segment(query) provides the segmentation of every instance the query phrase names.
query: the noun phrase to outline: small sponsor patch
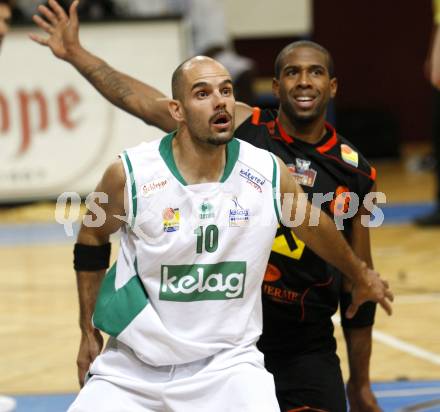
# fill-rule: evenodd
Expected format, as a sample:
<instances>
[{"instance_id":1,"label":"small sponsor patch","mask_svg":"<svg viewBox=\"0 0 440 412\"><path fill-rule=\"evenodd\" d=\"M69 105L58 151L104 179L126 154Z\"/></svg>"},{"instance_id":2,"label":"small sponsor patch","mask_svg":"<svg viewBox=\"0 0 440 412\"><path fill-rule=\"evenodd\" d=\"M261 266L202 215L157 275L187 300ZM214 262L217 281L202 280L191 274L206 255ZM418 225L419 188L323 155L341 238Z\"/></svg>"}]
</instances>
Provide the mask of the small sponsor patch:
<instances>
[{"instance_id":1,"label":"small sponsor patch","mask_svg":"<svg viewBox=\"0 0 440 412\"><path fill-rule=\"evenodd\" d=\"M164 232L174 232L178 230L179 230L180 222L180 213L178 208L165 208L162 214L163 222L163 228Z\"/></svg>"},{"instance_id":2,"label":"small sponsor patch","mask_svg":"<svg viewBox=\"0 0 440 412\"><path fill-rule=\"evenodd\" d=\"M355 167L358 167L359 157L357 152L352 149L352 148L345 144L341 144L341 155L343 160L347 163Z\"/></svg>"},{"instance_id":3,"label":"small sponsor patch","mask_svg":"<svg viewBox=\"0 0 440 412\"><path fill-rule=\"evenodd\" d=\"M199 218L202 219L207 219L214 218L215 216L214 209L213 205L206 200L204 200L199 207Z\"/></svg>"},{"instance_id":4,"label":"small sponsor patch","mask_svg":"<svg viewBox=\"0 0 440 412\"><path fill-rule=\"evenodd\" d=\"M232 200L234 207L229 210L229 227L242 227L248 225L250 217L250 213L249 209L243 208L238 201L237 196L233 196Z\"/></svg>"},{"instance_id":5,"label":"small sponsor patch","mask_svg":"<svg viewBox=\"0 0 440 412\"><path fill-rule=\"evenodd\" d=\"M165 178L159 178L142 185L141 190L141 194L143 197L147 197L153 194L164 190L168 185L168 180Z\"/></svg>"},{"instance_id":6,"label":"small sponsor patch","mask_svg":"<svg viewBox=\"0 0 440 412\"><path fill-rule=\"evenodd\" d=\"M264 282L274 282L280 279L282 276L281 272L278 267L270 263L268 263L265 274L264 278Z\"/></svg>"},{"instance_id":7,"label":"small sponsor patch","mask_svg":"<svg viewBox=\"0 0 440 412\"><path fill-rule=\"evenodd\" d=\"M310 169L311 162L301 159L296 159L296 164L286 164L292 176L296 181L299 184L303 186L313 187L314 186L317 174L317 171L311 168Z\"/></svg>"},{"instance_id":8,"label":"small sponsor patch","mask_svg":"<svg viewBox=\"0 0 440 412\"><path fill-rule=\"evenodd\" d=\"M252 171L248 168L249 169L241 169L240 172L240 176L245 179L247 183L259 192L260 192L261 194L263 185L266 183L266 179L251 172Z\"/></svg>"}]
</instances>

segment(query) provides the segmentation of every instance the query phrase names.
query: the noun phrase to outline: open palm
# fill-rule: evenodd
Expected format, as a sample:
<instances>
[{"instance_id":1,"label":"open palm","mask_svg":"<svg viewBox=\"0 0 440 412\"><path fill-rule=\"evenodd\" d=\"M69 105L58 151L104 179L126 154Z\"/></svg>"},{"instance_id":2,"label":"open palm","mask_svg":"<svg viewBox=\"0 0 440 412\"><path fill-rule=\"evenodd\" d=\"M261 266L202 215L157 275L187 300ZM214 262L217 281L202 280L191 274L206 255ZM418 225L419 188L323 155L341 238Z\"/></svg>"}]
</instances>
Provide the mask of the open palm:
<instances>
[{"instance_id":1,"label":"open palm","mask_svg":"<svg viewBox=\"0 0 440 412\"><path fill-rule=\"evenodd\" d=\"M44 18L38 15L33 16L34 23L50 36L46 38L35 34L30 34L30 38L38 44L49 47L55 56L61 59L67 59L71 50L80 46L79 41L79 24L77 12L78 0L73 1L70 7L68 16L56 0L48 0L49 7L42 5L38 6L38 10Z\"/></svg>"}]
</instances>

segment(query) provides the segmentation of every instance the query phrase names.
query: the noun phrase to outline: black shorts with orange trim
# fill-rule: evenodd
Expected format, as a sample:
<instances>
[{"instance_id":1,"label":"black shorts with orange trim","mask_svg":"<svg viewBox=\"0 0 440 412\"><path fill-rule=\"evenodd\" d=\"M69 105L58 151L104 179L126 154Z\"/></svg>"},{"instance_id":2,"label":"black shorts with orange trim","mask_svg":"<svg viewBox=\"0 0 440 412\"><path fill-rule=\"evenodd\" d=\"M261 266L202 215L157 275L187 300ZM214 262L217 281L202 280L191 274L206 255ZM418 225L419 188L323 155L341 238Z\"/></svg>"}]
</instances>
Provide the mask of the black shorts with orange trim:
<instances>
[{"instance_id":1,"label":"black shorts with orange trim","mask_svg":"<svg viewBox=\"0 0 440 412\"><path fill-rule=\"evenodd\" d=\"M277 398L280 405L281 412L297 412L301 411L314 412L347 412L344 384L340 367L340 363L336 353L329 351L290 356L285 354L281 356L277 354L265 354L265 366L274 375Z\"/></svg>"}]
</instances>

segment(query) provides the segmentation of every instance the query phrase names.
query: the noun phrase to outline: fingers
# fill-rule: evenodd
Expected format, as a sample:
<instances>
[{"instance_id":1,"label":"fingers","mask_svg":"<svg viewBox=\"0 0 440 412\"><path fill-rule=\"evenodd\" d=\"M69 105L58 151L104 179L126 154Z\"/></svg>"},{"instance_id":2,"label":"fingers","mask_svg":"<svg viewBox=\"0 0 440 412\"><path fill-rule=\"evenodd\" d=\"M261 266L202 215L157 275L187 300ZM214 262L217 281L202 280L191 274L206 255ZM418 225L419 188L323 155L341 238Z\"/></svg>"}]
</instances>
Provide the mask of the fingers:
<instances>
[{"instance_id":1,"label":"fingers","mask_svg":"<svg viewBox=\"0 0 440 412\"><path fill-rule=\"evenodd\" d=\"M30 39L39 44L43 46L48 46L49 44L48 45L49 40L41 37L35 34L31 33L30 32L29 37Z\"/></svg>"},{"instance_id":2,"label":"fingers","mask_svg":"<svg viewBox=\"0 0 440 412\"><path fill-rule=\"evenodd\" d=\"M87 359L82 357L80 359L80 355L78 355L77 363L77 367L78 379L80 386L83 387L86 374L89 368L91 362Z\"/></svg>"},{"instance_id":3,"label":"fingers","mask_svg":"<svg viewBox=\"0 0 440 412\"><path fill-rule=\"evenodd\" d=\"M39 5L41 6L38 6L38 11L45 17L46 17L51 24L56 25L58 22L57 18L53 12L50 9L43 5Z\"/></svg>"},{"instance_id":4,"label":"fingers","mask_svg":"<svg viewBox=\"0 0 440 412\"><path fill-rule=\"evenodd\" d=\"M355 315L359 307L360 306L356 303L351 303L349 307L347 308L346 313L346 318L348 319L352 319Z\"/></svg>"},{"instance_id":5,"label":"fingers","mask_svg":"<svg viewBox=\"0 0 440 412\"><path fill-rule=\"evenodd\" d=\"M391 305L388 300L384 299L383 299L379 301L379 303L381 306L389 316L392 315L392 309Z\"/></svg>"},{"instance_id":6,"label":"fingers","mask_svg":"<svg viewBox=\"0 0 440 412\"><path fill-rule=\"evenodd\" d=\"M391 301L392 303L394 300L394 294L389 290L387 290L383 293L385 293L385 297Z\"/></svg>"},{"instance_id":7,"label":"fingers","mask_svg":"<svg viewBox=\"0 0 440 412\"><path fill-rule=\"evenodd\" d=\"M71 5L69 11L69 15L71 23L75 27L79 25L77 10L77 8L79 4L79 0L75 0Z\"/></svg>"},{"instance_id":8,"label":"fingers","mask_svg":"<svg viewBox=\"0 0 440 412\"><path fill-rule=\"evenodd\" d=\"M45 21L44 19L37 15L33 15L32 19L36 25L47 33L50 34L52 34L54 30L52 26Z\"/></svg>"},{"instance_id":9,"label":"fingers","mask_svg":"<svg viewBox=\"0 0 440 412\"><path fill-rule=\"evenodd\" d=\"M61 6L59 5L57 1L53 0L49 0L48 2L51 8L56 15L57 18L61 21L66 21L68 18L65 12Z\"/></svg>"}]
</instances>

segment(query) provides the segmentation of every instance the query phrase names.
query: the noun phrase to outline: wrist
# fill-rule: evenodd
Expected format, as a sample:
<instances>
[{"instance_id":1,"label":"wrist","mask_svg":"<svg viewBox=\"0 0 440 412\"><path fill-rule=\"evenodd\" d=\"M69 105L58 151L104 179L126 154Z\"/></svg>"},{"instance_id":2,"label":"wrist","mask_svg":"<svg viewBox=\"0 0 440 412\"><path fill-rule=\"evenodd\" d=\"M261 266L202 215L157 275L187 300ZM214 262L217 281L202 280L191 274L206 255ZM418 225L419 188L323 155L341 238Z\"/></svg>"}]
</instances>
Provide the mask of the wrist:
<instances>
[{"instance_id":1,"label":"wrist","mask_svg":"<svg viewBox=\"0 0 440 412\"><path fill-rule=\"evenodd\" d=\"M94 334L97 329L95 328L91 322L87 322L87 324L85 323L80 323L80 328L82 336L83 335L90 335Z\"/></svg>"},{"instance_id":2,"label":"wrist","mask_svg":"<svg viewBox=\"0 0 440 412\"><path fill-rule=\"evenodd\" d=\"M347 380L347 385L349 385L353 388L359 388L368 386L368 388L371 384L370 382L369 375L367 374L362 374L358 376L354 375L350 375L348 381Z\"/></svg>"},{"instance_id":3,"label":"wrist","mask_svg":"<svg viewBox=\"0 0 440 412\"><path fill-rule=\"evenodd\" d=\"M81 61L87 53L82 47L79 42L77 44L66 46L66 55L64 60L76 67Z\"/></svg>"},{"instance_id":4,"label":"wrist","mask_svg":"<svg viewBox=\"0 0 440 412\"><path fill-rule=\"evenodd\" d=\"M348 268L347 272L350 282L357 285L366 282L365 275L366 264L355 255L352 253L350 257L347 261Z\"/></svg>"}]
</instances>

